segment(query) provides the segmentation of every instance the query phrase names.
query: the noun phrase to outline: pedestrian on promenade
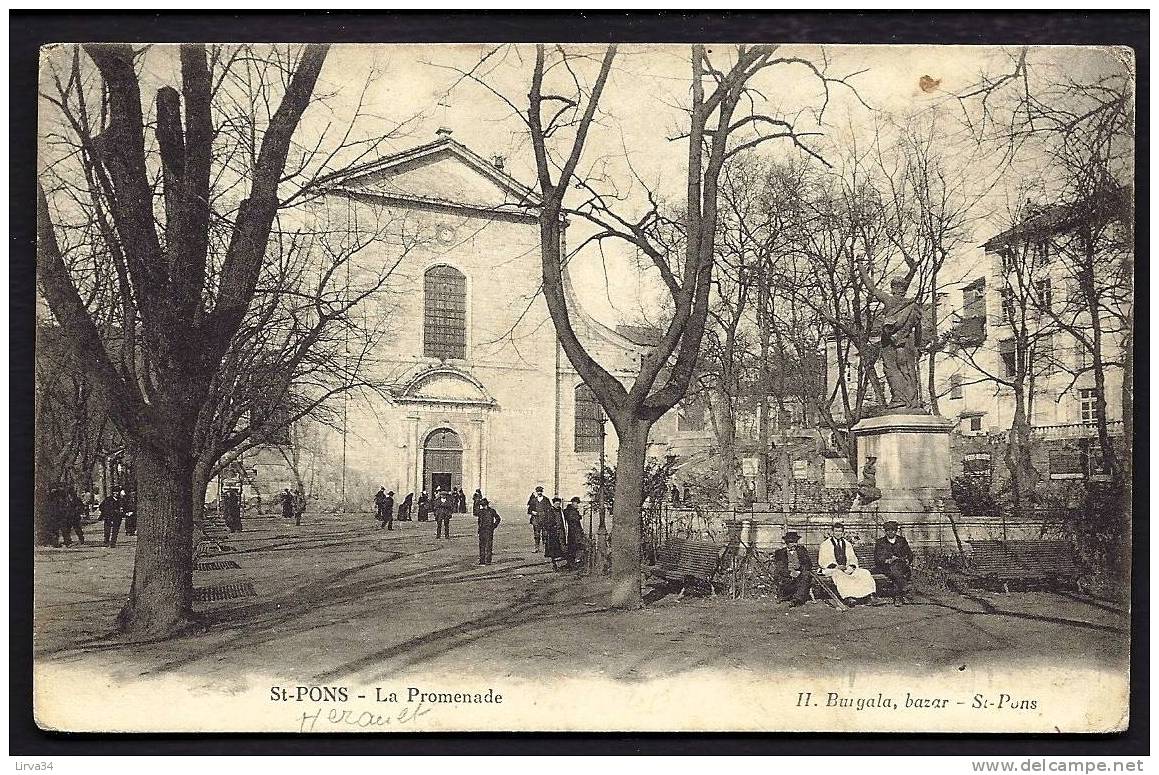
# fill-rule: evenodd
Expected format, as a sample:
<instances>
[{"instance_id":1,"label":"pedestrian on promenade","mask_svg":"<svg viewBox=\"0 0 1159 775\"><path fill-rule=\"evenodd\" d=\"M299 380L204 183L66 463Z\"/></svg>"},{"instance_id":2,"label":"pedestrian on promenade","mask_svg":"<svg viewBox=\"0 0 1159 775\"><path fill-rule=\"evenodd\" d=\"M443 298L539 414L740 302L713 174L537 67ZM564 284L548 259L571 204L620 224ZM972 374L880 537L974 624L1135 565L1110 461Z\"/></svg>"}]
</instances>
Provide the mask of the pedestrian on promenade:
<instances>
[{"instance_id":1,"label":"pedestrian on promenade","mask_svg":"<svg viewBox=\"0 0 1159 775\"><path fill-rule=\"evenodd\" d=\"M121 490L121 498L122 510L124 514L124 520L125 534L129 536L135 536L137 528L137 501L135 488L127 491Z\"/></svg>"},{"instance_id":2,"label":"pedestrian on promenade","mask_svg":"<svg viewBox=\"0 0 1159 775\"><path fill-rule=\"evenodd\" d=\"M564 541L565 524L563 515L562 500L558 497L551 499L551 504L542 529L543 534L544 554L552 563L553 570L559 570L558 561L566 557L563 545Z\"/></svg>"},{"instance_id":3,"label":"pedestrian on promenade","mask_svg":"<svg viewBox=\"0 0 1159 775\"><path fill-rule=\"evenodd\" d=\"M582 525L582 515L579 508L580 497L573 497L563 512L563 516L566 526L566 551L567 567L572 570L579 566L578 558L583 553L586 543L586 539Z\"/></svg>"},{"instance_id":4,"label":"pedestrian on promenade","mask_svg":"<svg viewBox=\"0 0 1159 775\"><path fill-rule=\"evenodd\" d=\"M380 527L385 525L385 510L386 494L385 487L380 487L374 497L374 510L375 518L383 524Z\"/></svg>"},{"instance_id":5,"label":"pedestrian on promenade","mask_svg":"<svg viewBox=\"0 0 1159 775\"><path fill-rule=\"evenodd\" d=\"M435 516L437 534L436 538L450 538L449 527L453 506L450 493L437 487L433 500L433 508Z\"/></svg>"},{"instance_id":6,"label":"pedestrian on promenade","mask_svg":"<svg viewBox=\"0 0 1159 775\"><path fill-rule=\"evenodd\" d=\"M481 501L484 500L481 490L477 488L474 492L472 498L472 515L478 516L481 505Z\"/></svg>"},{"instance_id":7,"label":"pedestrian on promenade","mask_svg":"<svg viewBox=\"0 0 1159 775\"><path fill-rule=\"evenodd\" d=\"M418 521L423 522L428 521L428 518L430 510L430 498L426 490L423 488L418 500Z\"/></svg>"},{"instance_id":8,"label":"pedestrian on promenade","mask_svg":"<svg viewBox=\"0 0 1159 775\"><path fill-rule=\"evenodd\" d=\"M83 517L88 511L82 499L78 496L73 488L68 487L65 494L65 498L63 504L61 535L65 546L71 546L71 535L74 531L80 544L85 544L85 538L82 531Z\"/></svg>"},{"instance_id":9,"label":"pedestrian on promenade","mask_svg":"<svg viewBox=\"0 0 1159 775\"><path fill-rule=\"evenodd\" d=\"M398 521L410 521L413 504L414 495L412 491L406 495L398 510Z\"/></svg>"},{"instance_id":10,"label":"pedestrian on promenade","mask_svg":"<svg viewBox=\"0 0 1159 775\"><path fill-rule=\"evenodd\" d=\"M493 540L494 532L501 520L495 509L491 508L487 499L481 498L478 503L477 508L478 535L479 541L479 565L492 565Z\"/></svg>"},{"instance_id":11,"label":"pedestrian on promenade","mask_svg":"<svg viewBox=\"0 0 1159 775\"><path fill-rule=\"evenodd\" d=\"M535 550L536 554L540 551L542 540L543 527L547 519L551 506L550 502L543 492L543 486L537 486L534 492L528 499L527 512L530 517L529 521L532 528Z\"/></svg>"},{"instance_id":12,"label":"pedestrian on promenade","mask_svg":"<svg viewBox=\"0 0 1159 775\"><path fill-rule=\"evenodd\" d=\"M393 530L394 513L394 491L387 491L380 510L379 517L381 523L379 529L385 528L389 530Z\"/></svg>"},{"instance_id":13,"label":"pedestrian on promenade","mask_svg":"<svg viewBox=\"0 0 1159 775\"><path fill-rule=\"evenodd\" d=\"M465 489L459 489L457 495L457 505L456 512L466 514L467 512L467 503Z\"/></svg>"},{"instance_id":14,"label":"pedestrian on promenade","mask_svg":"<svg viewBox=\"0 0 1159 775\"><path fill-rule=\"evenodd\" d=\"M289 520L294 518L296 502L296 498L289 488L285 488L280 495L281 513L283 519Z\"/></svg>"},{"instance_id":15,"label":"pedestrian on promenade","mask_svg":"<svg viewBox=\"0 0 1159 775\"><path fill-rule=\"evenodd\" d=\"M123 517L120 504L115 492L111 492L108 496L104 498L99 506L101 517L104 523L104 546L115 548Z\"/></svg>"}]
</instances>

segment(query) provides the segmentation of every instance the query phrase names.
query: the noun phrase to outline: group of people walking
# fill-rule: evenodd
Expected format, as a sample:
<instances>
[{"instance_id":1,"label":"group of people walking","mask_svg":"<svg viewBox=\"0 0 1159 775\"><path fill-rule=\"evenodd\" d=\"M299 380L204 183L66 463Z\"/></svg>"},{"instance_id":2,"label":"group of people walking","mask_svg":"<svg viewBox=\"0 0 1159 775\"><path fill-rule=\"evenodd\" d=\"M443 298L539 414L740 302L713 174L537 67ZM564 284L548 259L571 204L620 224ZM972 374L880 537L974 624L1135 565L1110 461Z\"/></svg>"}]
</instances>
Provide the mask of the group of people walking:
<instances>
[{"instance_id":1,"label":"group of people walking","mask_svg":"<svg viewBox=\"0 0 1159 775\"><path fill-rule=\"evenodd\" d=\"M559 570L561 560L565 569L575 569L578 565L578 560L587 544L582 525L582 516L579 508L580 497L573 497L565 508L560 497L546 498L543 486L538 486L529 498L527 508L536 553L543 549L544 556L551 560L554 570Z\"/></svg>"},{"instance_id":2,"label":"group of people walking","mask_svg":"<svg viewBox=\"0 0 1159 775\"><path fill-rule=\"evenodd\" d=\"M785 545L774 553L774 581L781 599L789 601L791 607L803 604L809 600L815 571L831 583L846 605L852 606L870 600L877 591L876 581L868 570L861 567L854 546L845 536L844 523L833 523L830 535L819 544L817 564L813 563L808 550L799 543L800 535L794 531L787 531L783 538ZM894 605L901 605L913 602L909 594L914 554L906 539L899 534L899 523L891 520L883 524L885 535L875 541L873 552L875 569L889 579L893 588Z\"/></svg>"},{"instance_id":3,"label":"group of people walking","mask_svg":"<svg viewBox=\"0 0 1159 775\"><path fill-rule=\"evenodd\" d=\"M559 497L548 499L539 485L528 499L527 508L536 553L542 552L556 570L577 568L586 546L586 538L582 525L580 498L575 497L565 506ZM423 489L418 499L418 521L427 521L433 514L437 539L451 539L450 524L454 514L468 512L465 490L455 487L448 491L437 486L432 497ZM479 488L471 496L471 513L475 518L479 543L479 565L491 565L493 555L494 533L503 520ZM381 486L374 499L375 515L381 529L393 530L395 518L395 493ZM410 520L414 493L409 493L398 508L398 521Z\"/></svg>"}]
</instances>

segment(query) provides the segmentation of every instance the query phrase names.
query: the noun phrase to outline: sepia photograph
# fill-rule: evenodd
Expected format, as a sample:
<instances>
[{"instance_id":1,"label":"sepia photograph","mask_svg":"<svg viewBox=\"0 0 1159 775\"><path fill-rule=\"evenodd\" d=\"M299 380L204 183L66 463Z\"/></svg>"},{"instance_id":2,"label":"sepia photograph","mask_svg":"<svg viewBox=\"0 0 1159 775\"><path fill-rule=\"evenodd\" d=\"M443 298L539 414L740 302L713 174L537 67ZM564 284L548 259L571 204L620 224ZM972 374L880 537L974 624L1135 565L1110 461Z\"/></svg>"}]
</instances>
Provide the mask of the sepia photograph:
<instances>
[{"instance_id":1,"label":"sepia photograph","mask_svg":"<svg viewBox=\"0 0 1159 775\"><path fill-rule=\"evenodd\" d=\"M1137 53L1127 46L738 43L278 43L60 43L41 47L37 83L35 358L34 447L33 700L35 723L46 732L165 733L730 732L1117 733L1130 724Z\"/></svg>"}]
</instances>

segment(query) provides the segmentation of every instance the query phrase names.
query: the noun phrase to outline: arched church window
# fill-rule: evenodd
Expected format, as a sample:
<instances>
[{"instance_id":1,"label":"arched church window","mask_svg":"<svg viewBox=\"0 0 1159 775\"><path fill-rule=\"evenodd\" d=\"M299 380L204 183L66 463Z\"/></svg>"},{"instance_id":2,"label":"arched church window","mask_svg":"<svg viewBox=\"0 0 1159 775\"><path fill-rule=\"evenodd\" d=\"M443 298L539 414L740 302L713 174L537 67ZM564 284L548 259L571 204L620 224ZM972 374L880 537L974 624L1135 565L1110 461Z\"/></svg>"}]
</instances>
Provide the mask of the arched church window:
<instances>
[{"instance_id":1,"label":"arched church window","mask_svg":"<svg viewBox=\"0 0 1159 775\"><path fill-rule=\"evenodd\" d=\"M452 266L438 265L426 270L424 285L424 356L442 359L464 359L466 355L466 277Z\"/></svg>"},{"instance_id":2,"label":"arched church window","mask_svg":"<svg viewBox=\"0 0 1159 775\"><path fill-rule=\"evenodd\" d=\"M575 414L574 447L576 453L590 453L599 451L601 434L601 421L604 416L593 390L586 384L581 383L575 389Z\"/></svg>"}]
</instances>

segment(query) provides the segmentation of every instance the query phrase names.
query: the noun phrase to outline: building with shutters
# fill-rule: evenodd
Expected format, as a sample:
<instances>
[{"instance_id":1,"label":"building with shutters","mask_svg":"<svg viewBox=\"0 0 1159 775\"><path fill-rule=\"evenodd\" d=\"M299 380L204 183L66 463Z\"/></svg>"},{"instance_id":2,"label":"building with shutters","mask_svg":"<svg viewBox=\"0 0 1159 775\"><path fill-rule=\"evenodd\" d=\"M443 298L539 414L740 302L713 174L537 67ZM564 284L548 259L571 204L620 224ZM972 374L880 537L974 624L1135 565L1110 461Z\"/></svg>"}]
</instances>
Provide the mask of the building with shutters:
<instances>
[{"instance_id":1,"label":"building with shutters","mask_svg":"<svg viewBox=\"0 0 1159 775\"><path fill-rule=\"evenodd\" d=\"M1092 319L1079 283L1090 282L1097 289L1108 430L1117 445L1123 437L1122 397L1127 284L1121 274L1129 263L1130 237L1116 219L1121 204L1085 203L1080 207L1051 206L1035 210L1019 225L996 234L975 250L956 258L953 268L964 280L942 289L937 302L938 331L946 341L935 357L935 390L940 414L957 422L952 442L953 475L989 480L1005 478L1004 445L1016 409L1011 382L1020 369L1025 369L1028 414L1032 429L1034 465L1045 481L1098 480L1108 477L1097 436L1095 404L1097 391L1091 353ZM1087 247L1097 247L1098 255L1082 262L1078 235L1088 240ZM830 346L827 385L836 385L835 354ZM1083 276L1083 264L1094 269L1093 276ZM856 388L857 378L847 374L847 383ZM920 369L924 380L928 373L928 360ZM855 355L849 368L857 370ZM1111 197L1128 196L1120 190Z\"/></svg>"}]
</instances>

